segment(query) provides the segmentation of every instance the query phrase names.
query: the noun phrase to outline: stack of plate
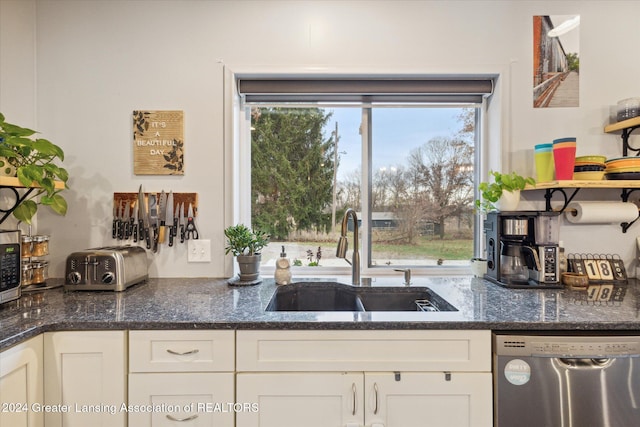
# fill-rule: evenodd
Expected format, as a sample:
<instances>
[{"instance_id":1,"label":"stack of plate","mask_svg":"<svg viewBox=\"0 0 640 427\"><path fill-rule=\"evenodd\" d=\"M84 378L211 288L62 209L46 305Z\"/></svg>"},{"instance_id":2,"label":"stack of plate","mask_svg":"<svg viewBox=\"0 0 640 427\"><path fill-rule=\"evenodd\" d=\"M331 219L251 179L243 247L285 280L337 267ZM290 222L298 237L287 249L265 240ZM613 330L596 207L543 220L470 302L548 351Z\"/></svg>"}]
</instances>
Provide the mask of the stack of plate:
<instances>
[{"instance_id":1,"label":"stack of plate","mask_svg":"<svg viewBox=\"0 0 640 427\"><path fill-rule=\"evenodd\" d=\"M605 173L606 163L605 165L606 158L605 156L597 155L590 155L586 156L580 156L575 158L574 175L574 180L602 180Z\"/></svg>"},{"instance_id":2,"label":"stack of plate","mask_svg":"<svg viewBox=\"0 0 640 427\"><path fill-rule=\"evenodd\" d=\"M606 160L605 178L609 180L640 180L640 158L636 157L619 157Z\"/></svg>"}]
</instances>

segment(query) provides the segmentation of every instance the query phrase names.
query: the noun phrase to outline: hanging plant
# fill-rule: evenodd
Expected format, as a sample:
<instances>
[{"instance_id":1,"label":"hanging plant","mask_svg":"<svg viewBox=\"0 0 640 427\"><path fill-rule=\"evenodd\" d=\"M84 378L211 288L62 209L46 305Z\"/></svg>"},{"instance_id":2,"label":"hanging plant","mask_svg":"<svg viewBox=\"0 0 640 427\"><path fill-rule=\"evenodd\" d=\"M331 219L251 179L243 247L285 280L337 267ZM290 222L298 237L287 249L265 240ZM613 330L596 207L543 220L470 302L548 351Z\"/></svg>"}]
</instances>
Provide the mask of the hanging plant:
<instances>
[{"instance_id":1,"label":"hanging plant","mask_svg":"<svg viewBox=\"0 0 640 427\"><path fill-rule=\"evenodd\" d=\"M15 175L23 187L35 187L28 197L19 204L12 213L15 218L30 225L39 205L45 205L57 214L65 215L67 211L67 202L59 193L67 187L68 174L65 169L57 165L56 161L62 162L64 158L64 152L60 147L43 138L35 138L36 131L5 122L5 116L0 113L0 157L4 158L8 164L15 168ZM55 181L60 181L64 183L63 189L56 188Z\"/></svg>"}]
</instances>

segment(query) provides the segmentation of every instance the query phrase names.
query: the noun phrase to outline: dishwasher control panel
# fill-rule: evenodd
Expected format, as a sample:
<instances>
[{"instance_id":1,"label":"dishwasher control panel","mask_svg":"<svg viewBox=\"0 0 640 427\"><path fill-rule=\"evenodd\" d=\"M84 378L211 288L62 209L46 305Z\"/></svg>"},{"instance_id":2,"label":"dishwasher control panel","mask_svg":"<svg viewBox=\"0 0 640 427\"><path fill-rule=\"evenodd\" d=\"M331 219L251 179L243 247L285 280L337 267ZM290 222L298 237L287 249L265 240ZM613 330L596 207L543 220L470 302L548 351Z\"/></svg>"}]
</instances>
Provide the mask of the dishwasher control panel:
<instances>
[{"instance_id":1,"label":"dishwasher control panel","mask_svg":"<svg viewBox=\"0 0 640 427\"><path fill-rule=\"evenodd\" d=\"M640 356L640 336L533 336L495 335L494 350L497 354L513 356L527 356L577 358L599 357L604 358L611 357Z\"/></svg>"}]
</instances>

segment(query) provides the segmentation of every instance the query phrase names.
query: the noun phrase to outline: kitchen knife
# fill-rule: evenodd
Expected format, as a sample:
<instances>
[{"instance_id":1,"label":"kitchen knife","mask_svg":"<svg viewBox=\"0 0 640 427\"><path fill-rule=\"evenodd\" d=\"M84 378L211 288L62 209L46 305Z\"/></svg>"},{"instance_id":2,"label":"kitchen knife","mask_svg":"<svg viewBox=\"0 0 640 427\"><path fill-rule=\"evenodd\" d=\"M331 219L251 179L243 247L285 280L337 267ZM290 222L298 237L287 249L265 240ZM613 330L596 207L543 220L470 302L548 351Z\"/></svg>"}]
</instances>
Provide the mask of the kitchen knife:
<instances>
[{"instance_id":1,"label":"kitchen knife","mask_svg":"<svg viewBox=\"0 0 640 427\"><path fill-rule=\"evenodd\" d=\"M184 203L181 203L180 208L179 216L180 232L180 243L184 243L185 237L185 226L184 207Z\"/></svg>"},{"instance_id":2,"label":"kitchen knife","mask_svg":"<svg viewBox=\"0 0 640 427\"><path fill-rule=\"evenodd\" d=\"M123 219L123 239L125 240L129 240L131 231L130 226L130 216L131 202L128 200L125 205Z\"/></svg>"},{"instance_id":3,"label":"kitchen knife","mask_svg":"<svg viewBox=\"0 0 640 427\"><path fill-rule=\"evenodd\" d=\"M147 195L143 195L145 208L144 209L143 223L144 225L144 233L146 244L146 249L151 249L151 242L152 238L150 226L149 213L149 198L152 195Z\"/></svg>"},{"instance_id":4,"label":"kitchen knife","mask_svg":"<svg viewBox=\"0 0 640 427\"><path fill-rule=\"evenodd\" d=\"M124 214L124 207L122 203L122 201L120 201L119 212L118 216L117 237L121 241L124 237L124 224L123 220Z\"/></svg>"},{"instance_id":5,"label":"kitchen knife","mask_svg":"<svg viewBox=\"0 0 640 427\"><path fill-rule=\"evenodd\" d=\"M118 213L119 215L118 209L118 205L116 201L114 199L113 206L113 213L112 234L112 239L116 239L118 235L118 228L119 222Z\"/></svg>"},{"instance_id":6,"label":"kitchen knife","mask_svg":"<svg viewBox=\"0 0 640 427\"><path fill-rule=\"evenodd\" d=\"M165 229L168 229L169 237L169 246L173 246L173 236L174 238L173 230L174 214L173 216L174 208L173 194L171 190L167 198L166 207L166 224L168 224Z\"/></svg>"},{"instance_id":7,"label":"kitchen knife","mask_svg":"<svg viewBox=\"0 0 640 427\"><path fill-rule=\"evenodd\" d=\"M177 239L178 235L179 212L180 208L180 204L176 204L175 212L173 217L172 236ZM171 246L171 241L170 244Z\"/></svg>"},{"instance_id":8,"label":"kitchen knife","mask_svg":"<svg viewBox=\"0 0 640 427\"><path fill-rule=\"evenodd\" d=\"M151 248L153 252L157 252L158 246L158 237L159 233L158 226L158 196L155 194L148 194L149 206L149 211L150 230L151 234L150 238L152 247Z\"/></svg>"},{"instance_id":9,"label":"kitchen knife","mask_svg":"<svg viewBox=\"0 0 640 427\"><path fill-rule=\"evenodd\" d=\"M132 205L133 213L133 217L131 221L131 230L133 238L133 240L136 244L138 241L138 220L139 218L137 206L137 202L135 199Z\"/></svg>"},{"instance_id":10,"label":"kitchen knife","mask_svg":"<svg viewBox=\"0 0 640 427\"><path fill-rule=\"evenodd\" d=\"M145 241L145 230L144 226L145 210L145 199L144 194L142 189L142 185L140 185L138 195L138 241Z\"/></svg>"},{"instance_id":11,"label":"kitchen knife","mask_svg":"<svg viewBox=\"0 0 640 427\"><path fill-rule=\"evenodd\" d=\"M164 190L162 190L159 201L158 212L159 220L159 224L158 243L163 244L165 241L165 229L166 213L167 199L167 195Z\"/></svg>"}]
</instances>

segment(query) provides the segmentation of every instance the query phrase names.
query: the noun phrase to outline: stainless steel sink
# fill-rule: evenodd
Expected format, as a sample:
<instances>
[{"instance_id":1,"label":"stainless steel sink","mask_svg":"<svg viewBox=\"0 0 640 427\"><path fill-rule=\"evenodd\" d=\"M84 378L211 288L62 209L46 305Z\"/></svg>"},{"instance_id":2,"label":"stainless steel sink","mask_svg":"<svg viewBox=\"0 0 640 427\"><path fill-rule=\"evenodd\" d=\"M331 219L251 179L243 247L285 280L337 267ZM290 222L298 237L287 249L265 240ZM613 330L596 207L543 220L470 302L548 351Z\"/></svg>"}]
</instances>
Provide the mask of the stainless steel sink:
<instances>
[{"instance_id":1,"label":"stainless steel sink","mask_svg":"<svg viewBox=\"0 0 640 427\"><path fill-rule=\"evenodd\" d=\"M351 311L355 312L372 311L424 311L428 312L443 311L457 311L457 309L437 294L427 287L359 287L329 281L325 282L298 282L278 287L267 306L265 311Z\"/></svg>"}]
</instances>

